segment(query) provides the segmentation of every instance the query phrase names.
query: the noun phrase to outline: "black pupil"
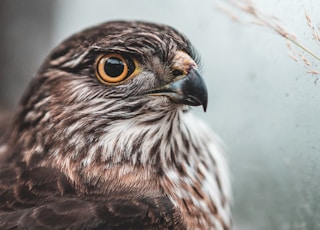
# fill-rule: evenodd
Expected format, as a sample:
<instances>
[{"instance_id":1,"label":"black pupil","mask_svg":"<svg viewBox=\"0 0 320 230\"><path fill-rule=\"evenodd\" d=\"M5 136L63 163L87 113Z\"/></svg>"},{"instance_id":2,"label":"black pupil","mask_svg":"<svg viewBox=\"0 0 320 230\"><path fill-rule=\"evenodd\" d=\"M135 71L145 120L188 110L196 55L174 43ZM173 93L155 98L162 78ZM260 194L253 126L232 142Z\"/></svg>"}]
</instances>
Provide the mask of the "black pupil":
<instances>
[{"instance_id":1,"label":"black pupil","mask_svg":"<svg viewBox=\"0 0 320 230\"><path fill-rule=\"evenodd\" d=\"M113 58L109 58L106 62L104 68L106 74L112 77L117 77L123 73L124 69L124 63L119 58L111 57Z\"/></svg>"}]
</instances>

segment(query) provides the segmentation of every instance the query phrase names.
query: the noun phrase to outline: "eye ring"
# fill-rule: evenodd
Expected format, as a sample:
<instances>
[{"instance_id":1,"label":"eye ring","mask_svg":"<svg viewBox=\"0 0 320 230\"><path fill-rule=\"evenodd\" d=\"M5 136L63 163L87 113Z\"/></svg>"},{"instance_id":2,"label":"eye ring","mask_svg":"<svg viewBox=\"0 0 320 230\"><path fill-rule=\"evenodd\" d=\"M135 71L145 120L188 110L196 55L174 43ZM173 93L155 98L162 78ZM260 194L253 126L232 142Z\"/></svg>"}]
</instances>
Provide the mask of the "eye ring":
<instances>
[{"instance_id":1,"label":"eye ring","mask_svg":"<svg viewBox=\"0 0 320 230\"><path fill-rule=\"evenodd\" d=\"M126 61L122 55L118 54L108 54L104 55L100 55L97 59L96 68L96 75L99 80L103 83L108 83L113 84L118 83L124 80L128 75L128 65Z\"/></svg>"},{"instance_id":2,"label":"eye ring","mask_svg":"<svg viewBox=\"0 0 320 230\"><path fill-rule=\"evenodd\" d=\"M99 56L96 60L95 71L96 76L100 82L104 84L111 85L117 85L122 83L125 81L130 79L136 75L141 72L140 66L136 59L128 56L115 53L109 53L107 54L103 54Z\"/></svg>"}]
</instances>

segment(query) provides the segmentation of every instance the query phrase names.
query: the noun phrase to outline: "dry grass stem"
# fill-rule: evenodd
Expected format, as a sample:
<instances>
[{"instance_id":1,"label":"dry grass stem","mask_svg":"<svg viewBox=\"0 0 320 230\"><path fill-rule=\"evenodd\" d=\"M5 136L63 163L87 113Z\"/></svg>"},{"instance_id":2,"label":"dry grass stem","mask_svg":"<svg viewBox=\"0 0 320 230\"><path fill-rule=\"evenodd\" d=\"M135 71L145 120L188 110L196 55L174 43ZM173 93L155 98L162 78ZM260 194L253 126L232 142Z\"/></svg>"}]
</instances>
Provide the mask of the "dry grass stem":
<instances>
[{"instance_id":1,"label":"dry grass stem","mask_svg":"<svg viewBox=\"0 0 320 230\"><path fill-rule=\"evenodd\" d=\"M292 51L288 54L294 61L298 62L299 58L308 70L307 72L314 75L319 74L319 72L314 70L309 70L309 67L313 66L309 60L305 56L302 52L308 53L310 55L318 61L320 61L320 57L314 52L299 41L293 33L289 32L279 24L278 18L274 16L266 14L260 10L249 0L224 0L224 6L219 6L219 9L226 13L234 20L240 22L240 19L244 19L245 17L249 17L252 24L266 27L272 30L302 50L303 51L298 52L298 58L290 45L287 41L287 46ZM310 15L305 11L305 16L307 24L311 31L313 39L320 45L320 25L314 26ZM238 16L239 12L244 14L242 15L243 17Z\"/></svg>"},{"instance_id":2,"label":"dry grass stem","mask_svg":"<svg viewBox=\"0 0 320 230\"><path fill-rule=\"evenodd\" d=\"M309 70L306 72L313 75L317 75L320 74L320 72L316 70Z\"/></svg>"},{"instance_id":3,"label":"dry grass stem","mask_svg":"<svg viewBox=\"0 0 320 230\"><path fill-rule=\"evenodd\" d=\"M305 11L305 15L307 22L307 24L310 29L312 33L312 35L314 39L317 43L319 46L320 44L320 35L317 30L318 29L319 31L319 24L317 28L313 25L311 18L307 11Z\"/></svg>"}]
</instances>

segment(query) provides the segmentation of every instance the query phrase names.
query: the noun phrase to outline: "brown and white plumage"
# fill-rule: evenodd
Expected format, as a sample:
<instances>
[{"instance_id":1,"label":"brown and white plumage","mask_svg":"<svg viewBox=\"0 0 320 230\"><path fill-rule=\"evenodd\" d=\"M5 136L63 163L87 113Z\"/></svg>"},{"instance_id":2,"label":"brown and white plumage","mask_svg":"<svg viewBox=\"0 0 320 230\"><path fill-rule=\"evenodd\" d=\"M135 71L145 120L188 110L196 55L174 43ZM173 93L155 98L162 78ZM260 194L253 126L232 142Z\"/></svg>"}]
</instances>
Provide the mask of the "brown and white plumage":
<instances>
[{"instance_id":1,"label":"brown and white plumage","mask_svg":"<svg viewBox=\"0 0 320 230\"><path fill-rule=\"evenodd\" d=\"M21 102L11 125L1 137L0 150L0 229L225 229L231 229L230 204L230 193L227 164L218 138L200 121L189 112L189 105L201 105L206 108L207 99L206 88L197 68L198 64L191 44L186 38L171 27L141 22L127 22L120 21L106 23L79 33L66 40L51 53L32 82ZM98 75L100 71L109 71L106 65L99 69L101 59L110 54L114 59L128 61L128 78L117 82L104 82L104 78Z\"/></svg>"}]
</instances>

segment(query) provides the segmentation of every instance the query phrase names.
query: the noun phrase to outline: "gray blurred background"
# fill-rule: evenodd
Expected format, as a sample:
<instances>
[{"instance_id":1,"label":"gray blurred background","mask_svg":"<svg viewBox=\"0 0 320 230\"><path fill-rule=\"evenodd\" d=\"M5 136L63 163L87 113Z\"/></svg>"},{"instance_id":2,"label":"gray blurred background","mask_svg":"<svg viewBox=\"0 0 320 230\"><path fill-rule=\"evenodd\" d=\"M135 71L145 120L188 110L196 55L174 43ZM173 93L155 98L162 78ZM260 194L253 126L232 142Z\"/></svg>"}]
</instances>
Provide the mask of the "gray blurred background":
<instances>
[{"instance_id":1,"label":"gray blurred background","mask_svg":"<svg viewBox=\"0 0 320 230\"><path fill-rule=\"evenodd\" d=\"M66 37L86 27L112 19L137 19L170 24L188 36L201 55L204 66L204 72L210 93L208 111L204 114L199 110L195 110L224 140L228 149L230 165L233 177L234 206L233 211L236 229L243 230L259 230L320 229L320 162L320 86L316 76L312 76L302 64L291 59L284 40L269 29L246 23L234 23L227 14L221 12L217 7L224 0L138 0L134 1L82 0L55 1L33 0L1 0L0 5L0 24L1 28L0 43L0 112L3 114L13 110L28 83L49 51ZM304 16L305 11L314 16L315 26L320 27L319 22L320 2L316 0L254 0L255 4L266 12L279 17L283 26L294 32L305 45L319 53L319 47L312 38ZM320 67L313 61L316 69L320 71Z\"/></svg>"}]
</instances>

